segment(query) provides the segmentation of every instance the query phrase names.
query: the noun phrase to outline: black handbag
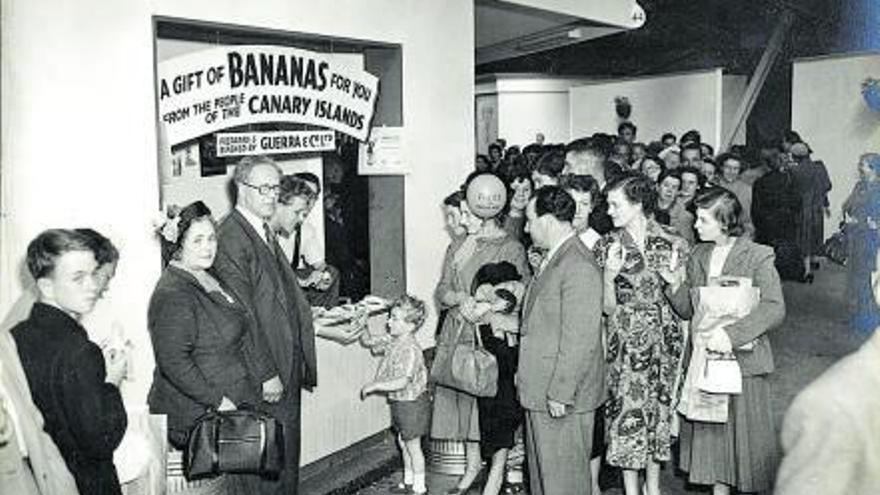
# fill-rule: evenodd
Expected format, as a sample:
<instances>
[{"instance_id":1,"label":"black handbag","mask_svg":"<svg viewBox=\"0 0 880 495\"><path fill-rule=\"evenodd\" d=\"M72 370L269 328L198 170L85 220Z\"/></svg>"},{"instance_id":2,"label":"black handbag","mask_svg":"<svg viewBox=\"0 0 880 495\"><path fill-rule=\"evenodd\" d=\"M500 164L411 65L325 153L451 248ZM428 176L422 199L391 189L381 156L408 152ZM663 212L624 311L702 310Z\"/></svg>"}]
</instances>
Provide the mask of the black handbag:
<instances>
[{"instance_id":1,"label":"black handbag","mask_svg":"<svg viewBox=\"0 0 880 495\"><path fill-rule=\"evenodd\" d=\"M841 223L838 231L836 232L823 243L823 254L830 260L840 265L844 266L847 264L848 256L848 250L846 234L846 227L844 223Z\"/></svg>"},{"instance_id":2,"label":"black handbag","mask_svg":"<svg viewBox=\"0 0 880 495\"><path fill-rule=\"evenodd\" d=\"M227 411L210 410L197 419L188 437L186 449L184 453L184 474L188 480L214 476L224 473L257 474L270 479L278 476L283 467L284 455L284 434L282 424L273 416L246 405L237 410Z\"/></svg>"}]
</instances>

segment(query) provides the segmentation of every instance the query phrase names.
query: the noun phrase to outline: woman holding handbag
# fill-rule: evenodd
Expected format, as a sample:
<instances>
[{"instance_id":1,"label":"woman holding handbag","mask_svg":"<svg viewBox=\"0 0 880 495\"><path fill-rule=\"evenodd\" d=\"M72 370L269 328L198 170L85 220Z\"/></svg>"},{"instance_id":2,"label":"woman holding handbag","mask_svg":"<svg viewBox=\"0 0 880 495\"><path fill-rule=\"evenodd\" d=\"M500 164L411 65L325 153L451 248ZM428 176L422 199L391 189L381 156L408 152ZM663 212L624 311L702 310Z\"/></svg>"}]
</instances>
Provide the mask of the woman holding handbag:
<instances>
[{"instance_id":1,"label":"woman holding handbag","mask_svg":"<svg viewBox=\"0 0 880 495\"><path fill-rule=\"evenodd\" d=\"M683 318L691 318L696 310L691 291L711 284L710 279L725 276L751 280L751 286L758 289L759 297L752 310L738 320L714 326L705 336L694 330L694 340L704 337L709 352L735 355L742 373L742 394L730 396L725 422L705 422L683 419L680 434L680 467L689 473L690 483L713 485L713 495L728 495L732 486L742 492L757 492L770 489L777 462L778 444L771 413L769 375L775 369L767 331L780 324L784 317L785 307L772 249L755 243L743 236L742 207L734 194L722 188L714 188L699 195L695 200L697 211L696 230L704 241L695 248L686 267L668 268L660 273L668 284L665 291L672 305Z\"/></svg>"},{"instance_id":2,"label":"woman holding handbag","mask_svg":"<svg viewBox=\"0 0 880 495\"><path fill-rule=\"evenodd\" d=\"M148 326L156 361L153 383L148 398L151 413L168 415L169 467L180 464L181 451L186 449L189 433L198 418L211 409L222 411L235 409L243 404L258 405L261 398L259 385L268 378L255 353L246 327L248 320L246 309L235 294L211 273L217 250L217 239L211 211L200 201L196 201L168 218L159 232L166 267L154 290L148 308ZM197 481L169 487L169 493L209 493L242 494L259 493L259 477L250 475L225 475L211 480Z\"/></svg>"},{"instance_id":3,"label":"woman holding handbag","mask_svg":"<svg viewBox=\"0 0 880 495\"><path fill-rule=\"evenodd\" d=\"M475 310L477 302L470 289L477 270L488 263L507 261L514 265L519 273L528 273L524 247L503 229L503 211L506 204L506 188L500 178L491 173L474 173L465 182L466 201L461 203L461 223L468 231L464 238L454 240L444 259L442 277L435 292L440 308L446 310L446 317L437 340L437 347L430 379L435 385L431 435L435 439L465 441L466 471L455 487L449 491L453 494L466 493L480 471L481 462L479 421L476 397L443 383L452 370L445 369L451 361L443 358L459 343L469 344L475 341L475 326L480 317Z\"/></svg>"}]
</instances>

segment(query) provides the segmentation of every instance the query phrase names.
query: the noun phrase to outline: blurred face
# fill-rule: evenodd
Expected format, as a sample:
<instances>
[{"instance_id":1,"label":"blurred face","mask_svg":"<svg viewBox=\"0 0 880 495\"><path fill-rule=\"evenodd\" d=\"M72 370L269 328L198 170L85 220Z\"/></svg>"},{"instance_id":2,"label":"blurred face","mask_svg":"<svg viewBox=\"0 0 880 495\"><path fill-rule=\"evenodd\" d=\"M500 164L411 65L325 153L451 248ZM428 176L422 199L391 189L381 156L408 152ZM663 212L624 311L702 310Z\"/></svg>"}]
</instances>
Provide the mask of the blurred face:
<instances>
[{"instance_id":1,"label":"blurred face","mask_svg":"<svg viewBox=\"0 0 880 495\"><path fill-rule=\"evenodd\" d=\"M623 140L624 140L631 143L635 140L635 132L629 127L625 127L621 129L620 136Z\"/></svg>"},{"instance_id":2,"label":"blurred face","mask_svg":"<svg viewBox=\"0 0 880 495\"><path fill-rule=\"evenodd\" d=\"M701 154L704 159L708 158L712 158L713 154L713 152L709 145L705 144L701 144Z\"/></svg>"},{"instance_id":3,"label":"blurred face","mask_svg":"<svg viewBox=\"0 0 880 495\"><path fill-rule=\"evenodd\" d=\"M572 226L576 231L581 232L587 230L589 216L593 208L591 194L592 193L572 190L567 190L570 196L574 199L576 207L575 215L572 221Z\"/></svg>"},{"instance_id":4,"label":"blurred face","mask_svg":"<svg viewBox=\"0 0 880 495\"><path fill-rule=\"evenodd\" d=\"M537 133L536 135L535 142L540 145L541 144L543 144L545 140L545 136L541 133Z\"/></svg>"},{"instance_id":5,"label":"blurred face","mask_svg":"<svg viewBox=\"0 0 880 495\"><path fill-rule=\"evenodd\" d=\"M664 162L667 169L675 169L681 166L680 154L676 152L669 152L664 157Z\"/></svg>"},{"instance_id":6,"label":"blurred face","mask_svg":"<svg viewBox=\"0 0 880 495\"><path fill-rule=\"evenodd\" d=\"M873 181L877 180L878 174L870 167L869 161L867 157L863 157L859 163L859 175L861 179L869 181Z\"/></svg>"},{"instance_id":7,"label":"blurred face","mask_svg":"<svg viewBox=\"0 0 880 495\"><path fill-rule=\"evenodd\" d=\"M622 189L618 188L609 192L607 201L608 205L608 213L612 220L614 226L619 228L626 227L635 219L643 216L642 208L640 204L634 203L629 201Z\"/></svg>"},{"instance_id":8,"label":"blurred face","mask_svg":"<svg viewBox=\"0 0 880 495\"><path fill-rule=\"evenodd\" d=\"M681 182L677 177L667 176L663 180L658 187L658 195L662 203L669 204L675 200L679 192Z\"/></svg>"},{"instance_id":9,"label":"blurred face","mask_svg":"<svg viewBox=\"0 0 880 495\"><path fill-rule=\"evenodd\" d=\"M646 150L644 146L638 145L640 146L633 146L632 151L632 157L634 161L642 160L646 155Z\"/></svg>"},{"instance_id":10,"label":"blurred face","mask_svg":"<svg viewBox=\"0 0 880 495\"><path fill-rule=\"evenodd\" d=\"M652 159L647 159L642 162L642 173L656 183L662 170L659 164Z\"/></svg>"},{"instance_id":11,"label":"blurred face","mask_svg":"<svg viewBox=\"0 0 880 495\"><path fill-rule=\"evenodd\" d=\"M571 151L566 153L565 162L565 167L563 171L564 174L585 175L589 175L592 173L588 156L584 153L576 153Z\"/></svg>"},{"instance_id":12,"label":"blurred face","mask_svg":"<svg viewBox=\"0 0 880 495\"><path fill-rule=\"evenodd\" d=\"M273 223L282 229L288 235L294 232L297 226L302 225L309 213L311 209L310 201L306 198L298 196L293 196L288 203L278 203L273 217L274 221Z\"/></svg>"},{"instance_id":13,"label":"blurred face","mask_svg":"<svg viewBox=\"0 0 880 495\"><path fill-rule=\"evenodd\" d=\"M217 249L217 241L215 229L213 224L209 219L205 218L192 222L184 237L179 254L179 260L182 265L188 269L195 271L204 270L211 267L215 258Z\"/></svg>"},{"instance_id":14,"label":"blurred face","mask_svg":"<svg viewBox=\"0 0 880 495\"><path fill-rule=\"evenodd\" d=\"M670 136L663 139L662 144L663 142L664 147L672 146L672 145L676 144L676 140L675 138Z\"/></svg>"},{"instance_id":15,"label":"blurred face","mask_svg":"<svg viewBox=\"0 0 880 495\"><path fill-rule=\"evenodd\" d=\"M238 184L238 195L240 204L249 212L263 219L267 220L271 218L275 211L278 194L278 188L280 181L280 177L275 168L269 165L258 165L252 169L246 184ZM264 186L272 190L264 195L258 190Z\"/></svg>"},{"instance_id":16,"label":"blurred face","mask_svg":"<svg viewBox=\"0 0 880 495\"><path fill-rule=\"evenodd\" d=\"M98 293L99 297L103 297L103 296L109 287L110 280L115 276L117 262L106 263L97 268L94 273L95 282L98 288Z\"/></svg>"},{"instance_id":17,"label":"blurred face","mask_svg":"<svg viewBox=\"0 0 880 495\"><path fill-rule=\"evenodd\" d=\"M739 160L731 159L727 159L722 166L722 177L724 181L728 183L732 183L737 180L742 169L742 166Z\"/></svg>"},{"instance_id":18,"label":"blurred face","mask_svg":"<svg viewBox=\"0 0 880 495\"><path fill-rule=\"evenodd\" d=\"M558 185L558 180L550 176L544 175L537 171L532 172L532 179L534 183L536 190L546 186L553 185Z\"/></svg>"},{"instance_id":19,"label":"blurred face","mask_svg":"<svg viewBox=\"0 0 880 495\"><path fill-rule=\"evenodd\" d=\"M714 183L716 178L716 170L715 165L710 162L701 162L701 166L700 169L707 182Z\"/></svg>"},{"instance_id":20,"label":"blurred face","mask_svg":"<svg viewBox=\"0 0 880 495\"><path fill-rule=\"evenodd\" d=\"M99 290L95 274L97 264L93 251L68 251L55 259L55 269L47 276L37 280L37 285L40 291L43 301L56 307L77 318L82 315L90 312L98 298Z\"/></svg>"},{"instance_id":21,"label":"blurred face","mask_svg":"<svg viewBox=\"0 0 880 495\"><path fill-rule=\"evenodd\" d=\"M444 205L444 215L446 227L451 234L456 236L465 234L466 230L462 223L462 214L459 208L449 205Z\"/></svg>"},{"instance_id":22,"label":"blurred face","mask_svg":"<svg viewBox=\"0 0 880 495\"><path fill-rule=\"evenodd\" d=\"M708 242L716 242L727 236L723 231L721 223L714 217L712 208L708 209L698 208L696 212L695 228L701 240Z\"/></svg>"},{"instance_id":23,"label":"blurred face","mask_svg":"<svg viewBox=\"0 0 880 495\"><path fill-rule=\"evenodd\" d=\"M690 199L694 197L696 193L699 186L699 181L697 176L691 173L682 174L680 191L679 196L686 199Z\"/></svg>"},{"instance_id":24,"label":"blurred face","mask_svg":"<svg viewBox=\"0 0 880 495\"><path fill-rule=\"evenodd\" d=\"M475 170L483 172L483 171L487 171L491 169L489 162L481 155L477 155L475 163Z\"/></svg>"},{"instance_id":25,"label":"blurred face","mask_svg":"<svg viewBox=\"0 0 880 495\"><path fill-rule=\"evenodd\" d=\"M531 182L526 179L519 179L511 182L511 187L513 194L511 201L511 207L520 210L524 210L532 196L532 189Z\"/></svg>"},{"instance_id":26,"label":"blurred face","mask_svg":"<svg viewBox=\"0 0 880 495\"><path fill-rule=\"evenodd\" d=\"M681 152L681 163L687 166L692 166L697 168L701 168L702 160L701 153L699 149L686 149Z\"/></svg>"},{"instance_id":27,"label":"blurred face","mask_svg":"<svg viewBox=\"0 0 880 495\"><path fill-rule=\"evenodd\" d=\"M400 307L394 307L390 312L387 324L388 333L393 336L399 336L411 333L414 329L414 324L410 322L406 321L407 313L406 308Z\"/></svg>"},{"instance_id":28,"label":"blurred face","mask_svg":"<svg viewBox=\"0 0 880 495\"><path fill-rule=\"evenodd\" d=\"M475 234L479 232L483 222L479 217L472 213L465 202L462 202L460 207L461 213L461 225L468 234Z\"/></svg>"},{"instance_id":29,"label":"blurred face","mask_svg":"<svg viewBox=\"0 0 880 495\"><path fill-rule=\"evenodd\" d=\"M629 159L632 153L630 146L624 143L618 143L620 144L615 144L613 150L613 154L619 156Z\"/></svg>"},{"instance_id":30,"label":"blurred face","mask_svg":"<svg viewBox=\"0 0 880 495\"><path fill-rule=\"evenodd\" d=\"M524 231L530 235L534 246L545 249L550 249L546 226L546 214L541 218L537 217L535 206L537 202L533 199L528 204L526 210L526 222Z\"/></svg>"},{"instance_id":31,"label":"blurred face","mask_svg":"<svg viewBox=\"0 0 880 495\"><path fill-rule=\"evenodd\" d=\"M493 147L489 149L489 156L491 161L494 162L500 161L501 157L501 151L497 147Z\"/></svg>"}]
</instances>

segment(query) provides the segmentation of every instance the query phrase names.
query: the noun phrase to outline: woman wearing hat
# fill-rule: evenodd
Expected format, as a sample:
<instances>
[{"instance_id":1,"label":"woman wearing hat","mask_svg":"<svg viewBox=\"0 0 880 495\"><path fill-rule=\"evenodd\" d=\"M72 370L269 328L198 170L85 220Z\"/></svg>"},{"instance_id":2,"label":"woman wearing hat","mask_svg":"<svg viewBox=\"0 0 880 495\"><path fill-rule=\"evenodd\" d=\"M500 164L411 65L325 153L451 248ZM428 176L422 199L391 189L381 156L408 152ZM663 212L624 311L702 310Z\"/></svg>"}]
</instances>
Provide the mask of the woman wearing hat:
<instances>
[{"instance_id":1,"label":"woman wearing hat","mask_svg":"<svg viewBox=\"0 0 880 495\"><path fill-rule=\"evenodd\" d=\"M442 276L435 293L440 306L448 311L437 339L437 355L460 342L469 343L475 340L476 322L480 319L475 310L476 300L471 291L471 286L477 272L483 265L508 261L523 275L528 273L525 251L520 242L509 235L502 227L507 194L505 184L495 174L475 173L470 176L465 184L466 201L461 203L461 223L467 230L467 234L454 249L448 250L444 260ZM449 491L454 494L466 492L479 472L481 463L479 418L476 397L437 383L435 390L431 435L435 439L466 441L466 470L456 487Z\"/></svg>"},{"instance_id":2,"label":"woman wearing hat","mask_svg":"<svg viewBox=\"0 0 880 495\"><path fill-rule=\"evenodd\" d=\"M812 151L806 143L798 142L791 145L791 153L793 160L791 171L793 179L801 198L801 209L797 219L797 243L804 261L804 276L802 281L812 283L814 278L812 270L818 267L818 257L821 253L824 236L824 215L830 215L829 203L826 194L831 190L832 186L826 167L822 161L815 161L810 158Z\"/></svg>"}]
</instances>

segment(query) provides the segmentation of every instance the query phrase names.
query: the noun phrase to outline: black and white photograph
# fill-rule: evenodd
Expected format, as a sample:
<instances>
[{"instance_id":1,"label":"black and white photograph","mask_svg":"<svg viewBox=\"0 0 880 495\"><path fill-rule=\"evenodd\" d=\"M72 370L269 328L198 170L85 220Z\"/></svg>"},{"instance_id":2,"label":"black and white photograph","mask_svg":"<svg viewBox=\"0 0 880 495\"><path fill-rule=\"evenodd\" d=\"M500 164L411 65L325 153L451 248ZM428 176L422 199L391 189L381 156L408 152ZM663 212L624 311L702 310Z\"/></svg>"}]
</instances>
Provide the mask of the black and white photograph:
<instances>
[{"instance_id":1,"label":"black and white photograph","mask_svg":"<svg viewBox=\"0 0 880 495\"><path fill-rule=\"evenodd\" d=\"M880 0L128 0L0 0L0 495L880 495Z\"/></svg>"}]
</instances>

